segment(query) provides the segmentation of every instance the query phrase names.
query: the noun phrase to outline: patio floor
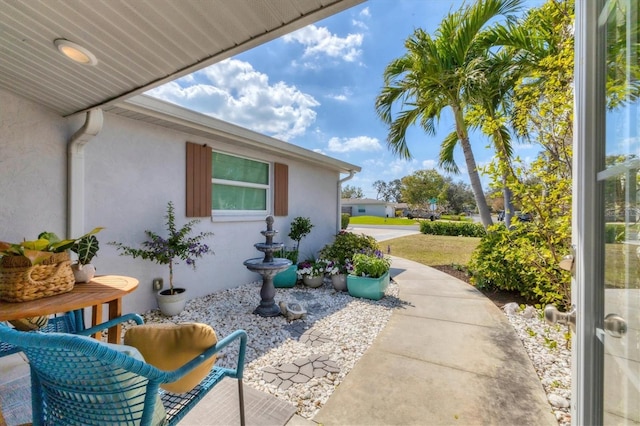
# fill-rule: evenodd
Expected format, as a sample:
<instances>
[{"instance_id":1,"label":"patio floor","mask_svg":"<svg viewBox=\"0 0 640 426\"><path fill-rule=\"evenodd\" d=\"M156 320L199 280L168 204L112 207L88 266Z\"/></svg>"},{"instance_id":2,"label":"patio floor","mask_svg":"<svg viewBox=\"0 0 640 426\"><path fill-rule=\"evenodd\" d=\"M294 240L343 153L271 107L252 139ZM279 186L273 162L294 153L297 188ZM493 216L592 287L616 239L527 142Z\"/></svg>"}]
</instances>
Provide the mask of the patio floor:
<instances>
[{"instance_id":1,"label":"patio floor","mask_svg":"<svg viewBox=\"0 0 640 426\"><path fill-rule=\"evenodd\" d=\"M18 425L31 422L31 398L29 372L28 364L19 353L3 358L0 362L0 404L7 426ZM219 384L192 410L185 417L179 424L198 426L215 424L226 425L239 424L237 382L233 379L226 378ZM282 426L291 420L296 410L292 404L260 391L256 390L245 384L244 388L246 425L267 425Z\"/></svg>"}]
</instances>

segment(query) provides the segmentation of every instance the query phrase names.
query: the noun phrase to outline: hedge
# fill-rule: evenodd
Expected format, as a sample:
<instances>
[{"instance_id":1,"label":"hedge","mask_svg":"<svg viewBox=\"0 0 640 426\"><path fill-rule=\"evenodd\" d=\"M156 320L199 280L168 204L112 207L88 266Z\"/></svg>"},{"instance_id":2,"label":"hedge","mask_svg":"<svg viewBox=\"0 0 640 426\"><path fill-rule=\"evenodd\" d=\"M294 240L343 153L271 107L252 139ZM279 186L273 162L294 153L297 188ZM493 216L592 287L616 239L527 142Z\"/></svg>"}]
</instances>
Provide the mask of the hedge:
<instances>
[{"instance_id":1,"label":"hedge","mask_svg":"<svg viewBox=\"0 0 640 426\"><path fill-rule=\"evenodd\" d=\"M465 222L430 221L422 221L420 225L420 232L424 234L454 236L479 237L486 235L483 225L479 223Z\"/></svg>"}]
</instances>

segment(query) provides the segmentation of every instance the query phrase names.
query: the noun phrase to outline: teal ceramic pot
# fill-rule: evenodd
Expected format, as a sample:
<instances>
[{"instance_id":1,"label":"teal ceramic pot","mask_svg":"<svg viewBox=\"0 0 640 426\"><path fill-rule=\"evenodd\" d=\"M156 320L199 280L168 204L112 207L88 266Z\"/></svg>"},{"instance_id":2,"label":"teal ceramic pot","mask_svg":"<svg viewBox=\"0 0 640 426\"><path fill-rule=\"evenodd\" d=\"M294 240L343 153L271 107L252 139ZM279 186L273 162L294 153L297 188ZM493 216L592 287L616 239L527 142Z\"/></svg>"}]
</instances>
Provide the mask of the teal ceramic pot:
<instances>
[{"instance_id":1,"label":"teal ceramic pot","mask_svg":"<svg viewBox=\"0 0 640 426\"><path fill-rule=\"evenodd\" d=\"M286 269L282 271L275 275L273 281L274 287L279 288L290 288L294 287L297 281L297 270L298 268L296 264L293 264Z\"/></svg>"},{"instance_id":2,"label":"teal ceramic pot","mask_svg":"<svg viewBox=\"0 0 640 426\"><path fill-rule=\"evenodd\" d=\"M347 275L347 287L348 291L351 296L375 300L380 300L384 295L384 293L389 283L389 271L379 278L374 278L351 275Z\"/></svg>"}]
</instances>

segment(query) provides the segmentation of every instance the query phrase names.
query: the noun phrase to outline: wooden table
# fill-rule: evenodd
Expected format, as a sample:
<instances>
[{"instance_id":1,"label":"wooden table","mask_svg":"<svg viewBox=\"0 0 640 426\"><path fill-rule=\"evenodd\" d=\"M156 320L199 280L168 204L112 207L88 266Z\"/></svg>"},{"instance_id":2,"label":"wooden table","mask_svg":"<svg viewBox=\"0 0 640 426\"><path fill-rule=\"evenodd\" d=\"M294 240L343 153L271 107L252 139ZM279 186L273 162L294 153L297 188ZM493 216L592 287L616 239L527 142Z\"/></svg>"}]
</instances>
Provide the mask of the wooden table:
<instances>
[{"instance_id":1,"label":"wooden table","mask_svg":"<svg viewBox=\"0 0 640 426\"><path fill-rule=\"evenodd\" d=\"M103 321L103 304L108 304L108 318L113 319L122 315L122 297L134 291L138 285L138 280L130 277L111 275L95 276L90 282L75 284L73 289L69 292L64 293L31 301L13 303L0 301L0 321L4 321L36 316L48 315L78 310L87 307L92 307L92 326L99 324ZM108 329L108 342L113 343L119 343L121 330L121 325ZM99 338L99 333L94 337Z\"/></svg>"}]
</instances>

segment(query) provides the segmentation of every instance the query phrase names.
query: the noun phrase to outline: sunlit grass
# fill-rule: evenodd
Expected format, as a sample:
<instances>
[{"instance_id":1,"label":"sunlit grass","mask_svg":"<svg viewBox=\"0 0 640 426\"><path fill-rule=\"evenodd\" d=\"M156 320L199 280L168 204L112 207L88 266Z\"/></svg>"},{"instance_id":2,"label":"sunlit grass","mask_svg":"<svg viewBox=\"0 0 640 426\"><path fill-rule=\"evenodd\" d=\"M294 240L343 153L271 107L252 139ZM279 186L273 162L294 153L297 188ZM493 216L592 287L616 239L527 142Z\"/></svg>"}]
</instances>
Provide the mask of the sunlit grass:
<instances>
[{"instance_id":1,"label":"sunlit grass","mask_svg":"<svg viewBox=\"0 0 640 426\"><path fill-rule=\"evenodd\" d=\"M350 218L349 224L352 225L410 225L415 225L419 223L418 221L410 219L404 218L386 218L375 216L354 216Z\"/></svg>"},{"instance_id":2,"label":"sunlit grass","mask_svg":"<svg viewBox=\"0 0 640 426\"><path fill-rule=\"evenodd\" d=\"M443 236L416 234L395 239L384 241L380 244L385 252L389 246L392 255L415 261L422 264L430 266L439 265L467 265L475 248L480 243L480 238L471 237Z\"/></svg>"}]
</instances>

